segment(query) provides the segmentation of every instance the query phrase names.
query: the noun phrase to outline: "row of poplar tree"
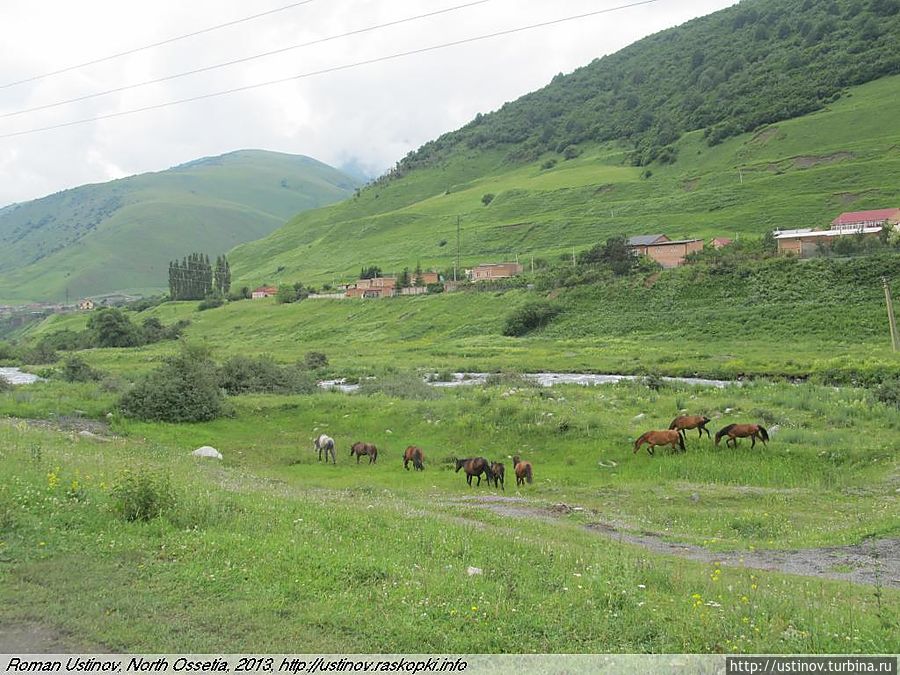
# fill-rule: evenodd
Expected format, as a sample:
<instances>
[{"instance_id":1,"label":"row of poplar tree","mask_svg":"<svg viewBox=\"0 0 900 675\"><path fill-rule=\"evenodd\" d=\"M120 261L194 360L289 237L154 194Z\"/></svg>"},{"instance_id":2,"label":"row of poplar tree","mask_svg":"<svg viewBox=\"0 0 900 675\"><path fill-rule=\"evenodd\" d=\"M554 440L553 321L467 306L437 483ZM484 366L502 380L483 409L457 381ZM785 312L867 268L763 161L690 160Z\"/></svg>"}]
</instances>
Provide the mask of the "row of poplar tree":
<instances>
[{"instance_id":1,"label":"row of poplar tree","mask_svg":"<svg viewBox=\"0 0 900 675\"><path fill-rule=\"evenodd\" d=\"M216 260L214 268L211 264L209 258L206 254L192 253L180 261L176 260L169 263L169 292L171 300L201 300L213 294L225 295L230 291L231 279L230 266L225 255L221 255Z\"/></svg>"}]
</instances>

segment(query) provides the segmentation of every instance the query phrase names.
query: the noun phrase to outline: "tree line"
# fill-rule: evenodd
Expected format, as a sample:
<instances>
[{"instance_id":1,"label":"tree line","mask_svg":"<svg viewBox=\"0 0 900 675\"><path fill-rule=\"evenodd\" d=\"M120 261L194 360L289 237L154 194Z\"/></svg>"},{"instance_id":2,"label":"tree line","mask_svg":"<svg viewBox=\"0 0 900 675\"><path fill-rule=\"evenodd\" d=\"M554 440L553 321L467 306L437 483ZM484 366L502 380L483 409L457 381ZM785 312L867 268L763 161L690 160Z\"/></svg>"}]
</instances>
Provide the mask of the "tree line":
<instances>
[{"instance_id":1,"label":"tree line","mask_svg":"<svg viewBox=\"0 0 900 675\"><path fill-rule=\"evenodd\" d=\"M169 262L168 280L170 299L175 300L201 300L211 295L225 296L229 291L231 284L230 265L225 255L221 255L216 260L214 268L211 264L209 258L206 254L195 252L185 257L180 261L176 260Z\"/></svg>"}]
</instances>

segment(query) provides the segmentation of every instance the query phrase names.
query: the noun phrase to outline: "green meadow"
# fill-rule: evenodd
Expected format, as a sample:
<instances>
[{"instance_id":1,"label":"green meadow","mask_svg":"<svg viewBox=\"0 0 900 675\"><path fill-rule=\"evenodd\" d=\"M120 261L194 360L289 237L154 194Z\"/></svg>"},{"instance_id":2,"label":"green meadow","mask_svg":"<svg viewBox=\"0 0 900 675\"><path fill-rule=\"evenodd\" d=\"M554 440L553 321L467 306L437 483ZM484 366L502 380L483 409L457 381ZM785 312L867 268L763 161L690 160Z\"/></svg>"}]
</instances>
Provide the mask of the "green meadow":
<instances>
[{"instance_id":1,"label":"green meadow","mask_svg":"<svg viewBox=\"0 0 900 675\"><path fill-rule=\"evenodd\" d=\"M892 651L898 626L896 580L877 576L877 563L830 557L834 579L721 564L726 552L844 546L897 535L897 415L864 390L766 383L726 388L665 387L656 391L639 384L539 389L510 378L497 385L431 392L418 398L326 392L303 396L243 396L231 399L231 417L185 426L123 420L115 411L115 396L97 386L44 382L0 394L0 413L52 420L42 426L12 416L0 423L0 623L40 622L59 632L74 647L100 646L118 651L272 651L463 652L628 652L875 653ZM645 428L663 428L682 408L708 414L714 430L729 421L755 420L768 426L772 437L767 447L727 449L689 432L686 454L632 454L631 443ZM127 523L119 509L127 475L140 477L165 499L160 517ZM452 459L479 454L507 464L506 489L467 486ZM710 553L704 562L664 554L596 533L598 528L701 546ZM325 466L316 461L311 438L324 431L337 439L337 464ZM535 480L517 489L508 458L515 453L533 463ZM377 464L350 460L348 446L361 438L379 445ZM425 449L425 472L403 471L402 450L412 442ZM77 433L81 415L111 422L102 438ZM524 515L489 508L495 496L523 498ZM190 450L207 443L223 452L224 461L193 459ZM869 572L868 585L840 580L853 572Z\"/></svg>"}]
</instances>

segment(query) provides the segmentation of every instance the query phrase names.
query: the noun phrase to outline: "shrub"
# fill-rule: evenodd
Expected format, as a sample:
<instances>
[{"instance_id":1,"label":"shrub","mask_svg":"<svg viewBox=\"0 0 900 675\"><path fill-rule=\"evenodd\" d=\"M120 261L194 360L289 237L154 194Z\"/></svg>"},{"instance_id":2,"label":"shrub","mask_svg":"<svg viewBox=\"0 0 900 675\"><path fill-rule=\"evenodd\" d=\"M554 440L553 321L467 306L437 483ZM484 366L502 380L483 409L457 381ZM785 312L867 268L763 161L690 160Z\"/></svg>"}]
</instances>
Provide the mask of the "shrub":
<instances>
[{"instance_id":1,"label":"shrub","mask_svg":"<svg viewBox=\"0 0 900 675\"><path fill-rule=\"evenodd\" d=\"M486 206L488 205L494 200L495 196L493 193L486 193L488 194L484 194L481 200L484 205Z\"/></svg>"},{"instance_id":2,"label":"shrub","mask_svg":"<svg viewBox=\"0 0 900 675\"><path fill-rule=\"evenodd\" d=\"M555 167L557 163L557 159L551 158L544 162L540 165L541 170L547 170L551 169Z\"/></svg>"},{"instance_id":3,"label":"shrub","mask_svg":"<svg viewBox=\"0 0 900 675\"><path fill-rule=\"evenodd\" d=\"M534 381L526 377L520 373L509 371L504 371L497 373L492 373L487 376L485 380L485 387L499 386L521 388L538 386Z\"/></svg>"},{"instance_id":4,"label":"shrub","mask_svg":"<svg viewBox=\"0 0 900 675\"><path fill-rule=\"evenodd\" d=\"M45 340L41 340L34 348L26 351L23 355L23 361L29 364L38 365L51 364L56 362L59 358L56 351L49 342Z\"/></svg>"},{"instance_id":5,"label":"shrub","mask_svg":"<svg viewBox=\"0 0 900 675\"><path fill-rule=\"evenodd\" d=\"M313 370L328 367L328 359L326 354L316 351L308 351L304 357L304 364L308 369Z\"/></svg>"},{"instance_id":6,"label":"shrub","mask_svg":"<svg viewBox=\"0 0 900 675\"><path fill-rule=\"evenodd\" d=\"M0 377L0 392L10 391L13 386L8 380L1 376Z\"/></svg>"},{"instance_id":7,"label":"shrub","mask_svg":"<svg viewBox=\"0 0 900 675\"><path fill-rule=\"evenodd\" d=\"M231 396L246 393L277 393L281 394L304 393L314 393L317 388L316 382L311 373L298 366L281 366L268 356L258 357L236 356L225 362L219 370L218 382Z\"/></svg>"},{"instance_id":8,"label":"shrub","mask_svg":"<svg viewBox=\"0 0 900 675\"><path fill-rule=\"evenodd\" d=\"M581 150L575 145L568 145L563 151L563 156L565 160L570 160L576 158L581 155Z\"/></svg>"},{"instance_id":9,"label":"shrub","mask_svg":"<svg viewBox=\"0 0 900 675\"><path fill-rule=\"evenodd\" d=\"M219 294L212 294L203 299L197 306L198 311L203 311L219 307L223 305L225 301L224 297Z\"/></svg>"},{"instance_id":10,"label":"shrub","mask_svg":"<svg viewBox=\"0 0 900 675\"><path fill-rule=\"evenodd\" d=\"M146 522L158 517L174 508L175 498L168 475L143 470L139 472L126 471L119 477L112 489L113 509L121 518L128 522L139 521Z\"/></svg>"},{"instance_id":11,"label":"shrub","mask_svg":"<svg viewBox=\"0 0 900 675\"><path fill-rule=\"evenodd\" d=\"M506 317L502 331L503 335L511 337L519 337L546 325L562 311L557 305L545 300L536 300L528 302L515 310Z\"/></svg>"},{"instance_id":12,"label":"shrub","mask_svg":"<svg viewBox=\"0 0 900 675\"><path fill-rule=\"evenodd\" d=\"M93 335L93 345L103 348L108 347L131 347L140 345L142 336L139 328L133 324L129 317L120 310L113 308L105 308L92 313L88 321L87 328Z\"/></svg>"},{"instance_id":13,"label":"shrub","mask_svg":"<svg viewBox=\"0 0 900 675\"><path fill-rule=\"evenodd\" d=\"M98 381L103 378L103 373L93 368L84 361L84 359L77 355L71 355L64 361L61 371L62 378L68 382L83 382Z\"/></svg>"},{"instance_id":14,"label":"shrub","mask_svg":"<svg viewBox=\"0 0 900 675\"><path fill-rule=\"evenodd\" d=\"M876 398L883 404L900 409L900 378L885 379L875 390Z\"/></svg>"},{"instance_id":15,"label":"shrub","mask_svg":"<svg viewBox=\"0 0 900 675\"><path fill-rule=\"evenodd\" d=\"M421 377L414 373L405 372L403 373L387 374L379 378L364 381L360 386L359 393L366 395L382 394L391 398L426 400L440 398L440 392L427 384Z\"/></svg>"},{"instance_id":16,"label":"shrub","mask_svg":"<svg viewBox=\"0 0 900 675\"><path fill-rule=\"evenodd\" d=\"M219 386L217 370L209 355L208 348L184 345L179 354L168 359L165 364L145 377L120 399L120 405L125 415L143 420L173 422L191 422L212 420L224 414L224 396Z\"/></svg>"}]
</instances>

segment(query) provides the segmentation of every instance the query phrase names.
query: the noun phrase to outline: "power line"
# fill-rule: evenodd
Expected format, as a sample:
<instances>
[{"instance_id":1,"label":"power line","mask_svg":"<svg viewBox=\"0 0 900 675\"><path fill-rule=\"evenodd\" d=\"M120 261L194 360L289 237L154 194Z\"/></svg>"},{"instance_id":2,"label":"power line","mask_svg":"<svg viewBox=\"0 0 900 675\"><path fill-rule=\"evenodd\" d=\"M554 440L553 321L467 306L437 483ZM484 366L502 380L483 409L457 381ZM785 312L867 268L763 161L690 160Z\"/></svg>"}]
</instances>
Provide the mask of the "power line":
<instances>
[{"instance_id":1,"label":"power line","mask_svg":"<svg viewBox=\"0 0 900 675\"><path fill-rule=\"evenodd\" d=\"M141 82L122 86L57 102L11 112L0 114L0 119L7 118L44 110L120 92L214 70L266 57L339 39L369 32L451 12L487 3L493 0L476 0L476 1L372 26L354 30L274 50L196 69Z\"/></svg>"},{"instance_id":2,"label":"power line","mask_svg":"<svg viewBox=\"0 0 900 675\"><path fill-rule=\"evenodd\" d=\"M64 68L1 85L0 89L10 88L18 85L39 80L118 58L197 36L239 24L315 2L317 0L302 0L288 5L202 29L186 34L170 38L153 43Z\"/></svg>"},{"instance_id":3,"label":"power line","mask_svg":"<svg viewBox=\"0 0 900 675\"><path fill-rule=\"evenodd\" d=\"M447 48L476 42L548 26L555 25L659 2L661 0L641 0L627 4L542 22L430 46L309 72L293 76L224 90L113 113L42 127L4 134L0 134L0 139L10 138L114 118L232 94L288 82L351 69L366 65L380 63Z\"/></svg>"}]
</instances>

